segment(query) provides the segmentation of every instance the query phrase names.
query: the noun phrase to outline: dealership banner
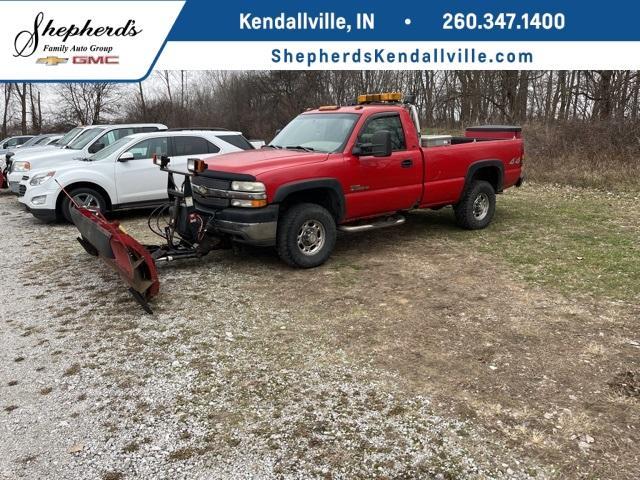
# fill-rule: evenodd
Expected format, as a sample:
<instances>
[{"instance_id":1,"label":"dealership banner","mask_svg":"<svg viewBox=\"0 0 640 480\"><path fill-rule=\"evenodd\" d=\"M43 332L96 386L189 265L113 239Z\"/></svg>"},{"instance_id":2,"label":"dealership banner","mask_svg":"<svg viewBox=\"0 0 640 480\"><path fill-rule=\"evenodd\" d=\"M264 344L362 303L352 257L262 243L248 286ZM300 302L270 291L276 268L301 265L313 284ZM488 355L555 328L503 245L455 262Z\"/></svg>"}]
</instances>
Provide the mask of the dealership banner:
<instances>
[{"instance_id":1,"label":"dealership banner","mask_svg":"<svg viewBox=\"0 0 640 480\"><path fill-rule=\"evenodd\" d=\"M45 81L84 80L137 81L146 77L153 69L219 69L223 70L248 69L359 69L640 69L640 30L636 27L640 12L640 3L615 0L604 3L565 1L476 1L464 0L433 2L417 1L403 2L318 0L314 1L242 0L231 2L192 0L136 1L0 1L3 28L0 33L1 81Z\"/></svg>"}]
</instances>

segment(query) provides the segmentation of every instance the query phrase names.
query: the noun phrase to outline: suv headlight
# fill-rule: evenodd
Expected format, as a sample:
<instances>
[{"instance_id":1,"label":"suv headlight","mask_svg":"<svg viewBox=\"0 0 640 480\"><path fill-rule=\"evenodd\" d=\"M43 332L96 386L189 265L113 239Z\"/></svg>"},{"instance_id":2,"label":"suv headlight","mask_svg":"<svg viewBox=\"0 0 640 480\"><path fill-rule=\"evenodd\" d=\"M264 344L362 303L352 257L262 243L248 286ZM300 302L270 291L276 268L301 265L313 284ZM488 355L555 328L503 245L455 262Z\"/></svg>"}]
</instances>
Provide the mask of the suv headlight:
<instances>
[{"instance_id":1,"label":"suv headlight","mask_svg":"<svg viewBox=\"0 0 640 480\"><path fill-rule=\"evenodd\" d=\"M34 175L30 181L30 185L33 186L38 186L43 184L49 180L55 175L55 171L50 171L50 172Z\"/></svg>"},{"instance_id":2,"label":"suv headlight","mask_svg":"<svg viewBox=\"0 0 640 480\"><path fill-rule=\"evenodd\" d=\"M231 189L235 191L247 192L258 193L263 193L267 191L264 184L260 182L237 181L233 181L231 185Z\"/></svg>"},{"instance_id":3,"label":"suv headlight","mask_svg":"<svg viewBox=\"0 0 640 480\"><path fill-rule=\"evenodd\" d=\"M12 167L12 171L16 172L20 172L29 171L31 168L30 162L26 161L14 161Z\"/></svg>"}]
</instances>

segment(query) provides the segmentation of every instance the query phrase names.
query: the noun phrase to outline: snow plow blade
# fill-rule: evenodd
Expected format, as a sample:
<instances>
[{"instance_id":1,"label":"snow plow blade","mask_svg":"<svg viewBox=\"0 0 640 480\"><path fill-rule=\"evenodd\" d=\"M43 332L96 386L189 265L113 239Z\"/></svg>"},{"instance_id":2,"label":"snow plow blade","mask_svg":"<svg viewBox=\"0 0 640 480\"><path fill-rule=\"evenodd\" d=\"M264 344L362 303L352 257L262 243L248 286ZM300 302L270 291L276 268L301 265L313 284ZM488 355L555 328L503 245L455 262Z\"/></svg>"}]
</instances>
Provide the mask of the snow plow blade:
<instances>
[{"instance_id":1,"label":"snow plow blade","mask_svg":"<svg viewBox=\"0 0 640 480\"><path fill-rule=\"evenodd\" d=\"M82 207L72 209L71 213L72 219L81 235L77 240L89 254L99 257L120 274L121 277L129 287L129 291L146 312L153 313L147 302L159 292L159 281L155 261L148 249L126 233L120 226L118 222L109 222L101 213Z\"/></svg>"}]
</instances>

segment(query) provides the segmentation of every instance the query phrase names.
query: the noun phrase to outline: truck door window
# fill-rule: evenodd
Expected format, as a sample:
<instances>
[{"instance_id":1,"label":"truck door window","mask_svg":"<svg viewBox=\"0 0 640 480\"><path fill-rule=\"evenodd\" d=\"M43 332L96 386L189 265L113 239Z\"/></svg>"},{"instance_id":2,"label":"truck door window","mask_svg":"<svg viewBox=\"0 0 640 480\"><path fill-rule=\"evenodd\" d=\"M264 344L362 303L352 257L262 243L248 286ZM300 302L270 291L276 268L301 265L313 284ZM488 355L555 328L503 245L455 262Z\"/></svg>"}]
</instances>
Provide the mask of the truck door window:
<instances>
[{"instance_id":1,"label":"truck door window","mask_svg":"<svg viewBox=\"0 0 640 480\"><path fill-rule=\"evenodd\" d=\"M384 116L374 117L368 121L362 129L358 138L358 143L367 143L371 141L373 134L379 131L385 130L391 133L392 150L397 151L406 150L406 145L403 127L400 119L398 115L386 115Z\"/></svg>"},{"instance_id":2,"label":"truck door window","mask_svg":"<svg viewBox=\"0 0 640 480\"><path fill-rule=\"evenodd\" d=\"M159 137L157 138L152 138L141 142L128 149L127 151L132 153L135 159L148 159L155 155L162 156L168 156L168 137Z\"/></svg>"}]
</instances>

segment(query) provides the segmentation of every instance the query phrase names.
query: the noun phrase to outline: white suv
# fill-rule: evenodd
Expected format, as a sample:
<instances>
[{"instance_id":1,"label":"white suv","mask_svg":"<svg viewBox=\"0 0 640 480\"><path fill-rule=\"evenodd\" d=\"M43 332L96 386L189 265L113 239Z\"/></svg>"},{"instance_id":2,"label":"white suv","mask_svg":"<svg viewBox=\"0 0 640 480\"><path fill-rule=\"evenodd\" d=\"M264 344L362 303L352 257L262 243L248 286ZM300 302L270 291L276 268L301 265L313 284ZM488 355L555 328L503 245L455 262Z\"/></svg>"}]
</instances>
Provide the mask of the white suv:
<instances>
[{"instance_id":1,"label":"white suv","mask_svg":"<svg viewBox=\"0 0 640 480\"><path fill-rule=\"evenodd\" d=\"M47 168L60 165L65 162L89 157L123 137L136 133L154 132L168 129L164 124L121 124L119 125L99 125L88 127L64 148L60 149L47 149L25 156L16 154L11 160L12 164L8 177L9 185L12 191L16 194L16 186L23 180L29 179L31 170Z\"/></svg>"},{"instance_id":2,"label":"white suv","mask_svg":"<svg viewBox=\"0 0 640 480\"><path fill-rule=\"evenodd\" d=\"M167 174L153 163L153 155L165 155L171 158L170 167L175 170L187 171L187 158L206 157L254 148L239 132L225 131L192 131L180 130L130 135L115 142L94 155L55 166L30 171L30 178L22 181L20 185L21 195L18 200L25 205L35 217L45 221L51 221L63 218L70 221L71 202L62 190L62 186L77 203L107 212L118 210L151 207L167 202Z\"/></svg>"}]
</instances>

